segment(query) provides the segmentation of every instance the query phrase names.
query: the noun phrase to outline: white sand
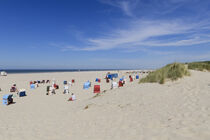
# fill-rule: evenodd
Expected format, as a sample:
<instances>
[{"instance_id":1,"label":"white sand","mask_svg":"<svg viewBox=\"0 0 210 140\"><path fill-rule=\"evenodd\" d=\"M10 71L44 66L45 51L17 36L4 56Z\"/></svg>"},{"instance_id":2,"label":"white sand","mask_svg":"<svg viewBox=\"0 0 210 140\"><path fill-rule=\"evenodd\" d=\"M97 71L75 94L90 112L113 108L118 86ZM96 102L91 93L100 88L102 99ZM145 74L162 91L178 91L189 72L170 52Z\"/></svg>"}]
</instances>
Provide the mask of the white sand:
<instances>
[{"instance_id":1,"label":"white sand","mask_svg":"<svg viewBox=\"0 0 210 140\"><path fill-rule=\"evenodd\" d=\"M106 72L77 72L55 73L27 74L11 74L6 77L0 77L0 86L3 90L0 94L1 103L0 106L0 140L63 140L67 139L82 140L88 139L91 140L210 140L210 73L204 72L191 71L191 77L186 77L175 82L169 82L163 85L157 84L138 84L137 79L132 83L127 82L125 87L109 90L111 85L105 83L105 79L102 79L101 90L108 90L103 95L93 98L93 86L87 90L83 90L83 83L89 79L94 86L94 81L96 77L100 78L104 78ZM34 90L29 89L29 81L34 80L51 79L55 78L60 87L56 95L46 96L46 85L42 85L38 88ZM2 105L2 96L9 91L10 86L15 82L18 88L25 88L27 92L27 96L22 98L18 97L14 97L15 104L7 106ZM73 102L67 102L71 94L66 95L62 94L63 90L63 81L66 80L70 81L73 77L76 81L75 85L69 90L76 94L77 100ZM124 74L121 71L120 75ZM87 109L84 108L88 105Z\"/></svg>"}]
</instances>

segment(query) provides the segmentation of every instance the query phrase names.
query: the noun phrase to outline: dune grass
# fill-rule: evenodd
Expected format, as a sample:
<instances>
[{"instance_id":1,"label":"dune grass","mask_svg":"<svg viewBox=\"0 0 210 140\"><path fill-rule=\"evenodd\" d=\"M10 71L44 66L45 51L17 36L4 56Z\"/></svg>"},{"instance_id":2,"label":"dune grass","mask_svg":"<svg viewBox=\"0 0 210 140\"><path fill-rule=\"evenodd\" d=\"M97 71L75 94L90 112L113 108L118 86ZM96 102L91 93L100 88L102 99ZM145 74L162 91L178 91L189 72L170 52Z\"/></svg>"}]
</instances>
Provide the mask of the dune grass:
<instances>
[{"instance_id":1,"label":"dune grass","mask_svg":"<svg viewBox=\"0 0 210 140\"><path fill-rule=\"evenodd\" d=\"M196 70L203 71L205 70L210 71L210 61L205 61L201 62L197 62L187 63L188 65L188 69Z\"/></svg>"},{"instance_id":2,"label":"dune grass","mask_svg":"<svg viewBox=\"0 0 210 140\"><path fill-rule=\"evenodd\" d=\"M178 63L171 63L173 64L169 64L164 67L159 69L155 71L150 73L148 76L142 79L141 79L139 83L151 83L155 82L157 83L164 84L166 80L171 80L173 81L178 79L179 78L183 78L181 77L186 76L190 75L190 74L187 68L184 64Z\"/></svg>"}]
</instances>

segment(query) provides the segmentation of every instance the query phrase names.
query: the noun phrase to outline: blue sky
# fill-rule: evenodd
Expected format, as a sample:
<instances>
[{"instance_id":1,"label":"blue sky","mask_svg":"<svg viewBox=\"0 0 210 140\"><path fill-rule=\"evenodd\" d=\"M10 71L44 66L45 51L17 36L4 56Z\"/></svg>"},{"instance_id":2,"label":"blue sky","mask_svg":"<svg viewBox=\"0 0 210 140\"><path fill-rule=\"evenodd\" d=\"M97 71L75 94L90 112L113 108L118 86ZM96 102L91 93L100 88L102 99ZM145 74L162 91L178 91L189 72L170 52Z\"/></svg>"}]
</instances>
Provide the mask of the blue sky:
<instances>
[{"instance_id":1,"label":"blue sky","mask_svg":"<svg viewBox=\"0 0 210 140\"><path fill-rule=\"evenodd\" d=\"M79 69L92 68L130 68L134 69L139 68L158 68L166 64L173 62L184 62L210 60L210 0L0 0L0 7L0 68L26 68L30 69L39 68L43 69L48 68L81 68Z\"/></svg>"}]
</instances>

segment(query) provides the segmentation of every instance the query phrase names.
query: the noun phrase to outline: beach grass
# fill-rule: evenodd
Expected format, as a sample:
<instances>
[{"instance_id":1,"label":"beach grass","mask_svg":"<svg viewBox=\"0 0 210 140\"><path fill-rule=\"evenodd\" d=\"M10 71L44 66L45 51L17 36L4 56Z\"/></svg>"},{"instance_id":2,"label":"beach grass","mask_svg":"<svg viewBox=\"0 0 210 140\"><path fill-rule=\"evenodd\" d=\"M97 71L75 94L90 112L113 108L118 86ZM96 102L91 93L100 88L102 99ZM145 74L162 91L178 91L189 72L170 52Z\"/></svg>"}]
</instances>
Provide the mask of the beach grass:
<instances>
[{"instance_id":1,"label":"beach grass","mask_svg":"<svg viewBox=\"0 0 210 140\"><path fill-rule=\"evenodd\" d=\"M210 61L204 61L200 62L195 62L187 63L188 65L188 69L196 70L203 71L205 70L210 71Z\"/></svg>"},{"instance_id":2,"label":"beach grass","mask_svg":"<svg viewBox=\"0 0 210 140\"><path fill-rule=\"evenodd\" d=\"M171 80L173 81L183 77L184 76L189 76L190 74L190 73L187 68L185 64L179 63L171 63L173 64L169 64L164 67L161 68L153 72L152 72L149 74L144 78L139 81L139 83L157 83L164 84L166 80Z\"/></svg>"}]
</instances>

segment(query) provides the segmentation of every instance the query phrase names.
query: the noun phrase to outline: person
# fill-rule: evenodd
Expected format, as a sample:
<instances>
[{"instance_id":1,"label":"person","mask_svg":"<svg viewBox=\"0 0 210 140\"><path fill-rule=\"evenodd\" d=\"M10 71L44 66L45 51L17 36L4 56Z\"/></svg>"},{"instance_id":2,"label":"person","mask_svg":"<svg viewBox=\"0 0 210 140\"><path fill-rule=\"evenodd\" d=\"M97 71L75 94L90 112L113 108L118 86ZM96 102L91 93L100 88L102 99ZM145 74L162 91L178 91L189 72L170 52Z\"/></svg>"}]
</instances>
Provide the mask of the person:
<instances>
[{"instance_id":1,"label":"person","mask_svg":"<svg viewBox=\"0 0 210 140\"><path fill-rule=\"evenodd\" d=\"M71 81L68 82L70 87L71 85L72 87L72 82Z\"/></svg>"},{"instance_id":2,"label":"person","mask_svg":"<svg viewBox=\"0 0 210 140\"><path fill-rule=\"evenodd\" d=\"M57 94L55 92L55 88L53 84L50 88L50 93L53 94Z\"/></svg>"},{"instance_id":3,"label":"person","mask_svg":"<svg viewBox=\"0 0 210 140\"><path fill-rule=\"evenodd\" d=\"M69 92L69 86L68 85L64 85L64 94L68 94Z\"/></svg>"},{"instance_id":4,"label":"person","mask_svg":"<svg viewBox=\"0 0 210 140\"><path fill-rule=\"evenodd\" d=\"M124 77L123 82L123 84L126 84L126 79Z\"/></svg>"},{"instance_id":5,"label":"person","mask_svg":"<svg viewBox=\"0 0 210 140\"><path fill-rule=\"evenodd\" d=\"M47 91L46 95L49 95L50 93L50 86L47 86Z\"/></svg>"},{"instance_id":6,"label":"person","mask_svg":"<svg viewBox=\"0 0 210 140\"><path fill-rule=\"evenodd\" d=\"M76 97L74 93L72 93L72 97L71 98L70 97L68 101L75 101L76 99Z\"/></svg>"}]
</instances>

